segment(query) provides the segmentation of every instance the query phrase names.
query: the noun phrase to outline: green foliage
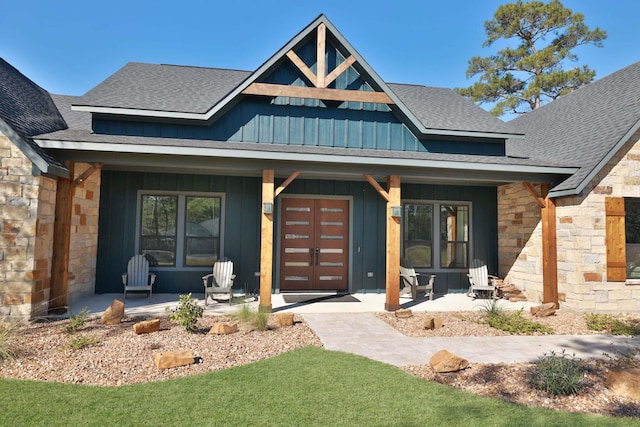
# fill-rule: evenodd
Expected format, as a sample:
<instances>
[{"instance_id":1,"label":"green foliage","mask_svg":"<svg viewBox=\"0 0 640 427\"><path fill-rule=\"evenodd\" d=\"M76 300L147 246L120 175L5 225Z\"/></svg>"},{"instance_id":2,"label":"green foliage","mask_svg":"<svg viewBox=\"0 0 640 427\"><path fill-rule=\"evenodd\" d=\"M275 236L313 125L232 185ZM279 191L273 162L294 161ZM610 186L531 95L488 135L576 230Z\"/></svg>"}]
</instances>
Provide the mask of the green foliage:
<instances>
[{"instance_id":1,"label":"green foliage","mask_svg":"<svg viewBox=\"0 0 640 427\"><path fill-rule=\"evenodd\" d=\"M581 389L584 384L583 379L585 368L581 359L577 358L573 355L566 354L564 348L560 354L556 354L553 350L550 354L545 354L536 360L536 366L530 378L530 382L533 387L546 392L556 395L567 395L576 393Z\"/></svg>"},{"instance_id":2,"label":"green foliage","mask_svg":"<svg viewBox=\"0 0 640 427\"><path fill-rule=\"evenodd\" d=\"M640 325L628 321L622 320L611 315L594 313L584 314L587 327L592 330L599 331L607 331L614 335L624 335L631 336L640 335Z\"/></svg>"},{"instance_id":3,"label":"green foliage","mask_svg":"<svg viewBox=\"0 0 640 427\"><path fill-rule=\"evenodd\" d=\"M578 60L573 50L579 46L591 44L600 48L607 34L598 28L590 30L584 22L584 15L565 8L559 0L549 2L516 0L516 2L502 5L497 9L492 20L484 22L486 39L482 47L489 47L498 40L515 43L500 50L488 57L474 57L469 60L467 79L480 75L479 80L468 88L456 88L457 93L481 103L496 103L490 113L497 116L509 113L520 114L540 107L543 102L553 100L592 81L596 73L586 65L564 70L567 62Z\"/></svg>"},{"instance_id":4,"label":"green foliage","mask_svg":"<svg viewBox=\"0 0 640 427\"><path fill-rule=\"evenodd\" d=\"M99 338L95 336L91 335L79 335L72 337L69 343L69 347L73 350L79 350L85 347L89 346L94 345L100 342Z\"/></svg>"},{"instance_id":5,"label":"green foliage","mask_svg":"<svg viewBox=\"0 0 640 427\"><path fill-rule=\"evenodd\" d=\"M235 315L238 319L240 321L245 324L250 326L254 330L264 331L268 329L269 314L258 310L251 310L247 304L243 304L241 308Z\"/></svg>"},{"instance_id":6,"label":"green foliage","mask_svg":"<svg viewBox=\"0 0 640 427\"><path fill-rule=\"evenodd\" d=\"M166 311L171 311L169 318L173 321L183 326L188 333L193 333L197 331L197 326L198 318L202 318L204 310L202 306L198 305L196 300L192 298L191 293L187 294L183 294L179 295L179 303L177 308L173 309L166 307Z\"/></svg>"},{"instance_id":7,"label":"green foliage","mask_svg":"<svg viewBox=\"0 0 640 427\"><path fill-rule=\"evenodd\" d=\"M499 329L514 334L522 334L543 333L552 334L554 330L550 327L523 317L523 310L514 311L508 312L499 307L496 299L484 307L487 324L494 328Z\"/></svg>"},{"instance_id":8,"label":"green foliage","mask_svg":"<svg viewBox=\"0 0 640 427\"><path fill-rule=\"evenodd\" d=\"M86 385L0 379L4 424L36 426L103 425L199 425L232 426L253 425L276 426L483 426L629 426L635 422L627 418L606 417L563 412L512 404L502 400L479 396L412 376L392 366L351 354L329 351L316 347L306 347L272 358L230 369L177 379L116 387L90 387ZM206 402L193 396L212 396L212 391L218 396L226 396L223 410L209 410Z\"/></svg>"},{"instance_id":9,"label":"green foliage","mask_svg":"<svg viewBox=\"0 0 640 427\"><path fill-rule=\"evenodd\" d=\"M12 360L16 358L19 352L19 342L17 334L17 327L15 324L5 323L0 322L0 361L8 360Z\"/></svg>"},{"instance_id":10,"label":"green foliage","mask_svg":"<svg viewBox=\"0 0 640 427\"><path fill-rule=\"evenodd\" d=\"M70 317L68 322L65 326L65 331L69 334L73 334L80 330L84 328L89 315L89 311L87 307L84 307L80 312L74 315L71 311L70 313Z\"/></svg>"}]
</instances>

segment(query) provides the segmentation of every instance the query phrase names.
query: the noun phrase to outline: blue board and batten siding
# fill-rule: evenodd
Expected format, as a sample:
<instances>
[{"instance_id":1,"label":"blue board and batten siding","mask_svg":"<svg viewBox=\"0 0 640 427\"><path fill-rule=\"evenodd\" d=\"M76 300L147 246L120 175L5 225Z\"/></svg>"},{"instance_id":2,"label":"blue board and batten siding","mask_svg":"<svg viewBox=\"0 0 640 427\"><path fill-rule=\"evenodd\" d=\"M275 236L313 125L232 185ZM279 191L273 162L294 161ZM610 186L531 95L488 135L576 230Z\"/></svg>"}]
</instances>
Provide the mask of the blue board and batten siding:
<instances>
[{"instance_id":1,"label":"blue board and batten siding","mask_svg":"<svg viewBox=\"0 0 640 427\"><path fill-rule=\"evenodd\" d=\"M107 171L102 172L100 229L97 260L96 293L122 292L121 275L125 270L128 259L135 253L138 194L140 190L225 193L224 255L235 262L236 283L237 290L242 290L245 286L257 292L258 283L254 273L259 271L260 249L260 179L253 177L235 177ZM385 292L386 204L367 182L311 180L297 179L287 187L286 195L303 195L348 197L352 200L351 249L351 280L348 287L350 292ZM474 256L487 260L489 267L497 268L497 217L495 188L403 184L402 188L403 200L462 201L472 203L471 243ZM164 268L157 271L157 285L153 291L171 293L202 292L202 276L208 269L187 269L181 270ZM438 271L436 282L436 292L461 292L468 286L465 271L450 272ZM274 273L277 269L278 248L274 247ZM278 222L278 211L273 219ZM373 272L373 277L368 277L367 272Z\"/></svg>"}]
</instances>

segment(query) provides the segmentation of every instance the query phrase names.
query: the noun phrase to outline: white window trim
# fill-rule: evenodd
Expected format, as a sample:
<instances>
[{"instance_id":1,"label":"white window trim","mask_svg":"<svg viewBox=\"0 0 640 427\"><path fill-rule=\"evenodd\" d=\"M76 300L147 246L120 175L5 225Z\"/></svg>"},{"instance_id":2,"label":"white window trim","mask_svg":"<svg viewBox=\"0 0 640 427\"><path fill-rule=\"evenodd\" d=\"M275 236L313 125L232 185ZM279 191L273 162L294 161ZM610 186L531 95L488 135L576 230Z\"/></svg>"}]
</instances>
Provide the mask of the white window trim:
<instances>
[{"instance_id":1,"label":"white window trim","mask_svg":"<svg viewBox=\"0 0 640 427\"><path fill-rule=\"evenodd\" d=\"M439 258L441 243L439 226L440 222L440 213L442 205L449 205L468 206L469 212L469 223L468 258L469 263L474 258L473 247L473 229L472 225L473 221L473 204L469 201L445 200L402 199L401 203L403 207L403 215L401 219L401 253L404 253L404 204L433 205L433 211L432 226L433 246L432 255L434 259L432 261L433 266L430 268L417 268L415 270L427 272L453 273L468 272L468 268L444 268L440 266L440 258Z\"/></svg>"},{"instance_id":2,"label":"white window trim","mask_svg":"<svg viewBox=\"0 0 640 427\"><path fill-rule=\"evenodd\" d=\"M221 199L220 220L220 259L225 256L224 246L225 236L225 205L226 207L225 193L211 192L168 191L145 190L137 191L136 216L135 253L140 253L141 212L142 208L142 197L146 195L163 196L178 196L177 214L176 235L176 252L175 256L176 262L176 266L157 266L153 267L153 271L206 271L211 270L212 266L207 267L199 266L190 267L184 265L185 235L186 197L217 197Z\"/></svg>"}]
</instances>

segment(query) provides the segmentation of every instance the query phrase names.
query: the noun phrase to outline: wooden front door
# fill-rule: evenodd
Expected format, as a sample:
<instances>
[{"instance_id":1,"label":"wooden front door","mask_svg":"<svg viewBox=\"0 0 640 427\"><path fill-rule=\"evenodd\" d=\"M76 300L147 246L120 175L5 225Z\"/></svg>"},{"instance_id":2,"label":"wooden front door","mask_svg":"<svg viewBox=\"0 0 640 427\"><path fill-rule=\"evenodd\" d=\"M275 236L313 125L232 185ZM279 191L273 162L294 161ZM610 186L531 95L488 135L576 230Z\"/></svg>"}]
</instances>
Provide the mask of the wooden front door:
<instances>
[{"instance_id":1,"label":"wooden front door","mask_svg":"<svg viewBox=\"0 0 640 427\"><path fill-rule=\"evenodd\" d=\"M282 202L280 265L280 287L281 291L325 290L348 291L349 200L319 199L284 198Z\"/></svg>"}]
</instances>

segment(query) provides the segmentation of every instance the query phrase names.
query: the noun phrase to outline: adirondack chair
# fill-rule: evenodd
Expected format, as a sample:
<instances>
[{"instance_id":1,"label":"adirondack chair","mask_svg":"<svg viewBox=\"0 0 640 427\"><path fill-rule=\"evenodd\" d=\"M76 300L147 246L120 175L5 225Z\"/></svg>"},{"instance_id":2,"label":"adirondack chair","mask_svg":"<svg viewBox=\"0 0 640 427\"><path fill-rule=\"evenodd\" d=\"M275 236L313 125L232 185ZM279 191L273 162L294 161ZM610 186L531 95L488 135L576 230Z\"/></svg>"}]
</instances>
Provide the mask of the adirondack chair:
<instances>
[{"instance_id":1,"label":"adirondack chair","mask_svg":"<svg viewBox=\"0 0 640 427\"><path fill-rule=\"evenodd\" d=\"M405 259L401 259L400 273L401 283L404 286L400 293L400 295L411 293L412 299L416 301L418 291L425 291L425 297L428 291L430 301L433 300L433 287L435 279L435 275L429 275L429 280L427 284L421 284L419 279L420 273L417 273L409 261Z\"/></svg>"},{"instance_id":2,"label":"adirondack chair","mask_svg":"<svg viewBox=\"0 0 640 427\"><path fill-rule=\"evenodd\" d=\"M233 272L233 261L218 261L214 263L212 273L202 277L204 286L205 302L206 307L208 304L208 298L210 295L212 300L216 300L215 295L228 295L229 304L231 304L233 296L233 282L236 276Z\"/></svg>"},{"instance_id":3,"label":"adirondack chair","mask_svg":"<svg viewBox=\"0 0 640 427\"><path fill-rule=\"evenodd\" d=\"M151 301L152 287L155 282L156 274L152 273L149 273L149 261L142 255L135 255L129 260L127 268L127 273L122 274L122 280L124 287L124 296L125 300L128 291L147 291Z\"/></svg>"},{"instance_id":4,"label":"adirondack chair","mask_svg":"<svg viewBox=\"0 0 640 427\"><path fill-rule=\"evenodd\" d=\"M492 298L497 299L497 293L494 281L499 278L488 274L488 269L486 263L478 259L474 259L471 264L468 275L470 285L469 290L467 295L474 298L477 296L476 291L487 292L491 292Z\"/></svg>"}]
</instances>

